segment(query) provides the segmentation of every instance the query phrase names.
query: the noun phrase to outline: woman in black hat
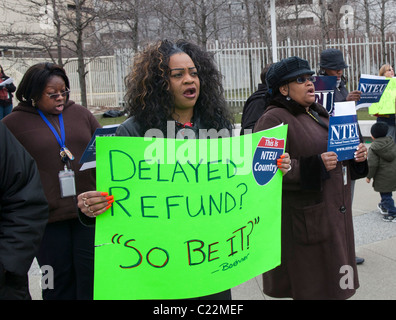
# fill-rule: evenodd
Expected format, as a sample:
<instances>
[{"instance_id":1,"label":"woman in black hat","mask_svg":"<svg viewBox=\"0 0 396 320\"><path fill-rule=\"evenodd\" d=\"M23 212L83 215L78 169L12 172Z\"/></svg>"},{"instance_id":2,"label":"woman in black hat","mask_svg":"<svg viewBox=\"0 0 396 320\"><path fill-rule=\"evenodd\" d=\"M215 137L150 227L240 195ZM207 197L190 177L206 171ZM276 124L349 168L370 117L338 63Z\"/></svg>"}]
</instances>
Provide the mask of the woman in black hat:
<instances>
[{"instance_id":1,"label":"woman in black hat","mask_svg":"<svg viewBox=\"0 0 396 320\"><path fill-rule=\"evenodd\" d=\"M334 92L334 102L359 101L361 95L361 91L356 90L349 92L346 87L346 79L343 74L344 70L349 66L345 63L343 55L341 51L337 49L330 48L322 51L320 58L320 66L319 75L328 76L337 76L337 83L336 88ZM353 176L351 184L352 200L353 200L355 181L357 177ZM361 265L364 261L364 258L356 257L356 263ZM359 128L359 133L361 142L363 142L360 127Z\"/></svg>"},{"instance_id":2,"label":"woman in black hat","mask_svg":"<svg viewBox=\"0 0 396 320\"><path fill-rule=\"evenodd\" d=\"M344 75L343 76L344 69L348 68L348 66L345 62L341 51L337 49L326 49L321 52L320 61L320 69L318 73L319 75L328 76L337 76L337 82L336 89L334 93L334 102L352 101L356 101L360 100L361 92L362 91L356 90L349 92L346 87L346 79Z\"/></svg>"},{"instance_id":3,"label":"woman in black hat","mask_svg":"<svg viewBox=\"0 0 396 320\"><path fill-rule=\"evenodd\" d=\"M283 179L282 216L282 248L281 265L263 275L264 293L274 297L291 297L295 299L345 299L351 297L359 286L356 267L352 214L350 172L352 167L362 173L367 166L367 148L361 144L355 154L355 159L339 162L334 152L327 152L329 117L327 110L315 102L314 77L307 61L298 57L291 57L274 64L267 73L267 81L271 95L270 103L263 115L255 125L255 132L273 127L282 123L288 125L286 149L291 159L291 169Z\"/></svg>"}]
</instances>

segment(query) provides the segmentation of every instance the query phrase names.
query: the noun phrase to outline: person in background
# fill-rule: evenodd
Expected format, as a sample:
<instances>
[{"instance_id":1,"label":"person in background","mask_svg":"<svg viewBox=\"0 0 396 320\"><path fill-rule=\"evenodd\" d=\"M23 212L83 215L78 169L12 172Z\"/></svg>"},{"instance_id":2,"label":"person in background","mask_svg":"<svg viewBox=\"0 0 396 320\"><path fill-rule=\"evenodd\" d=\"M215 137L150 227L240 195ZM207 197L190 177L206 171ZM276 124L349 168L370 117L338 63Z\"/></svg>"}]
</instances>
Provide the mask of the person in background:
<instances>
[{"instance_id":1,"label":"person in background","mask_svg":"<svg viewBox=\"0 0 396 320\"><path fill-rule=\"evenodd\" d=\"M336 89L334 93L334 102L352 101L356 101L360 100L361 92L362 91L356 90L349 92L346 87L346 79L344 75L344 69L348 68L348 65L345 63L343 55L341 51L337 49L326 49L321 52L320 59L320 69L318 74L324 76L337 76L337 82Z\"/></svg>"},{"instance_id":2,"label":"person in background","mask_svg":"<svg viewBox=\"0 0 396 320\"><path fill-rule=\"evenodd\" d=\"M327 151L327 146L329 123L329 115L326 109L315 102L314 74L307 61L298 57L290 57L272 65L267 74L267 82L271 95L270 104L255 125L254 132L268 129L283 123L288 125L288 129L285 152L291 156L291 170L283 177L282 196L281 265L263 274L263 285L264 293L270 296L279 298L290 297L294 299L346 299L352 296L359 286L356 264L352 214L350 173L353 166L359 173L367 164L366 158L367 150L364 144L360 144L353 160L339 162L336 153ZM340 272L344 266L349 266L350 276L348 286L341 285L344 273Z\"/></svg>"},{"instance_id":3,"label":"person in background","mask_svg":"<svg viewBox=\"0 0 396 320\"><path fill-rule=\"evenodd\" d=\"M36 254L40 244L48 218L48 204L42 186L38 170L34 160L1 121L0 123L0 243L0 300L30 300L28 281L28 271Z\"/></svg>"},{"instance_id":4,"label":"person in background","mask_svg":"<svg viewBox=\"0 0 396 320\"><path fill-rule=\"evenodd\" d=\"M392 195L392 192L396 190L396 145L391 137L387 135L388 129L388 125L383 122L376 122L371 128L371 133L373 140L368 153L368 158L369 172L365 181L369 184L372 178L374 183L372 185L375 191L380 193L381 201L378 205L379 210L383 215L383 220L389 222L396 222L396 209Z\"/></svg>"},{"instance_id":5,"label":"person in background","mask_svg":"<svg viewBox=\"0 0 396 320\"><path fill-rule=\"evenodd\" d=\"M395 113L391 114L377 115L377 122L383 122L387 124L388 126L388 130L387 135L392 137L394 142L396 142L396 136L395 123L396 119L395 117ZM383 76L387 78L392 78L395 76L393 68L390 64L385 64L380 68L379 72L379 76Z\"/></svg>"},{"instance_id":6,"label":"person in background","mask_svg":"<svg viewBox=\"0 0 396 320\"><path fill-rule=\"evenodd\" d=\"M245 134L245 130L250 130L252 131L256 122L262 115L268 103L267 87L265 77L270 65L269 63L262 71L260 75L261 82L258 86L258 90L253 93L247 100L245 103L242 114L241 127L240 135Z\"/></svg>"},{"instance_id":7,"label":"person in background","mask_svg":"<svg viewBox=\"0 0 396 320\"><path fill-rule=\"evenodd\" d=\"M20 103L2 121L10 130L36 161L40 174L46 197L49 203L49 220L37 258L39 265L50 265L54 272L54 289L42 288L43 299L68 300L80 299L84 300L93 299L94 233L95 229L87 227L79 221L76 194L95 188L95 169L80 171L81 164L78 162L96 130L100 125L94 116L88 109L69 100L69 80L63 68L51 63L40 63L30 67L24 75L15 94Z\"/></svg>"},{"instance_id":8,"label":"person in background","mask_svg":"<svg viewBox=\"0 0 396 320\"><path fill-rule=\"evenodd\" d=\"M2 66L0 64L0 120L4 118L7 115L11 113L13 107L12 100L13 96L12 94L16 89L15 85L13 83L13 79L5 75L4 71Z\"/></svg>"},{"instance_id":9,"label":"person in background","mask_svg":"<svg viewBox=\"0 0 396 320\"><path fill-rule=\"evenodd\" d=\"M153 128L158 128L166 138L168 121L172 122L178 135L188 128L195 133L195 138L199 138L199 129L214 129L218 131L224 129L230 132L233 126L233 120L224 98L220 72L216 68L213 58L209 53L196 45L184 40L180 40L174 43L167 40L162 40L149 46L142 52L135 57L133 71L126 77L128 119L119 126L115 135L143 137L147 131ZM105 212L109 208L105 197L101 195L101 191L89 191L78 195L78 205L82 213L88 217L93 218ZM198 298L196 299L231 300L231 289L212 295ZM280 162L281 170L287 171L289 159L286 155Z\"/></svg>"},{"instance_id":10,"label":"person in background","mask_svg":"<svg viewBox=\"0 0 396 320\"><path fill-rule=\"evenodd\" d=\"M337 49L326 49L321 52L320 59L320 69L318 74L324 76L337 76L337 83L336 88L334 94L334 102L356 101L360 100L361 92L362 91L356 90L349 92L346 87L346 79L344 75L344 69L348 68L348 65L345 63L343 55L341 51ZM355 186L355 181L357 177L352 171L351 174L352 181L351 182L352 201L353 203L353 198ZM356 256L356 263L361 264L365 261L364 258ZM360 142L363 143L363 138L361 134L360 126L358 126L360 138ZM359 175L360 177L363 175Z\"/></svg>"}]
</instances>

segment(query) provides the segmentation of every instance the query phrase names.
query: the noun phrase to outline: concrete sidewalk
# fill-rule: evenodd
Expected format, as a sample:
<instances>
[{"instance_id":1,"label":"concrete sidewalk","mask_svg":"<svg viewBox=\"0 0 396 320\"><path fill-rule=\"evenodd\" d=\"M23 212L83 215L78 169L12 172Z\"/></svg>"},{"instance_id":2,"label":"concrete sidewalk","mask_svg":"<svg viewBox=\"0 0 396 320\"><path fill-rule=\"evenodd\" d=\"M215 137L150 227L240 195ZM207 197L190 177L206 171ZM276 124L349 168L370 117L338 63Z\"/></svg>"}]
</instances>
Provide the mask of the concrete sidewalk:
<instances>
[{"instance_id":1,"label":"concrete sidewalk","mask_svg":"<svg viewBox=\"0 0 396 320\"><path fill-rule=\"evenodd\" d=\"M350 300L379 300L396 299L396 279L394 271L396 270L396 223L382 221L381 216L377 208L377 204L380 198L379 194L373 190L371 184L367 184L364 178L356 181L353 204L354 226L355 231L356 251L357 256L364 258L365 262L358 267L360 286L356 293ZM232 289L232 295L234 300L272 300L272 298L265 296L262 292L262 286L261 275L243 284ZM37 300L41 299L41 292L39 286L41 277L35 261L29 273L29 277L32 299Z\"/></svg>"}]
</instances>

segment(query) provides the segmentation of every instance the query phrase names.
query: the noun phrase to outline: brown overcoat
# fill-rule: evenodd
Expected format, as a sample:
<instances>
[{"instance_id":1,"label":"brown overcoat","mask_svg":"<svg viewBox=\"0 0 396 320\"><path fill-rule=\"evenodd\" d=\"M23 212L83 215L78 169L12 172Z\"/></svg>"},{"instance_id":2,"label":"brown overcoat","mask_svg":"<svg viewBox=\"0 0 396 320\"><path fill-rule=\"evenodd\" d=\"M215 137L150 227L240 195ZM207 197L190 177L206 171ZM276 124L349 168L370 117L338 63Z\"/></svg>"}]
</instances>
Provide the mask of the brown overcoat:
<instances>
[{"instance_id":1,"label":"brown overcoat","mask_svg":"<svg viewBox=\"0 0 396 320\"><path fill-rule=\"evenodd\" d=\"M256 124L254 131L264 130L283 123L288 125L286 152L290 153L292 169L283 177L282 216L282 244L281 265L263 275L264 293L274 297L291 297L295 299L346 299L353 295L359 286L355 257L354 232L352 219L350 174L352 169L355 173L364 172L367 162L360 164L352 160L339 162L334 170L327 172L319 155L327 151L328 129L329 117L327 112L322 106L315 103L310 107L321 121L317 122L302 107L292 100L288 101L285 97L278 95ZM346 184L344 184L343 170L346 171Z\"/></svg>"}]
</instances>

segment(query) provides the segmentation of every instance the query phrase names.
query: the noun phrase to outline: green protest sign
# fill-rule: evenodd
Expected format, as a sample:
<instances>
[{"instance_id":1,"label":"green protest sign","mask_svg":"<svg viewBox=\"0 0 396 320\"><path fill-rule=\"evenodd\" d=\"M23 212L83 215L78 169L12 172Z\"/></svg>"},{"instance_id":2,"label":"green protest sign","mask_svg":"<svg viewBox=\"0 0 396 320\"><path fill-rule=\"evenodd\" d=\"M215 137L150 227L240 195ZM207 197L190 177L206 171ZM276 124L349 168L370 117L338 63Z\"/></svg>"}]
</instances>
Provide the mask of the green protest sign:
<instances>
[{"instance_id":1,"label":"green protest sign","mask_svg":"<svg viewBox=\"0 0 396 320\"><path fill-rule=\"evenodd\" d=\"M151 139L128 137L98 137L96 144L97 178L97 189L114 195L115 201L111 209L96 218L94 298L99 299L182 299L203 296L223 291L238 285L280 264L281 200L282 176L276 165L276 160L284 151L287 130L287 126L282 126L246 136L217 139Z\"/></svg>"},{"instance_id":2,"label":"green protest sign","mask_svg":"<svg viewBox=\"0 0 396 320\"><path fill-rule=\"evenodd\" d=\"M381 115L390 114L395 114L396 92L396 78L390 78L387 86L381 97L379 102L376 103L372 103L368 110L369 110L369 114L377 114Z\"/></svg>"}]
</instances>

